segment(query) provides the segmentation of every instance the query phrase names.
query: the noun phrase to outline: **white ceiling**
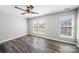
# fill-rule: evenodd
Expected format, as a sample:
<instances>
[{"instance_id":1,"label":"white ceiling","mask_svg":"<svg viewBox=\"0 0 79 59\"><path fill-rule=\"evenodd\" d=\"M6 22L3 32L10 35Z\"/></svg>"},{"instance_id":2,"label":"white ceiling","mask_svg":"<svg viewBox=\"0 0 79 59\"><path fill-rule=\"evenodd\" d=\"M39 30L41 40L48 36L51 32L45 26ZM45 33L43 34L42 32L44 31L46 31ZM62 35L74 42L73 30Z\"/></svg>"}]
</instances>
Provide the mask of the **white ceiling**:
<instances>
[{"instance_id":1,"label":"white ceiling","mask_svg":"<svg viewBox=\"0 0 79 59\"><path fill-rule=\"evenodd\" d=\"M70 10L77 8L79 6L77 5L34 5L34 9L33 10L34 12L38 12L40 14L28 14L22 15L20 14L24 12L15 8L14 9L14 5L0 5L0 11L1 11L14 15L26 18L30 18L44 15L52 13L58 13L56 12L66 11L63 9L68 8L72 9ZM24 5L16 5L21 8L26 9L26 6Z\"/></svg>"}]
</instances>

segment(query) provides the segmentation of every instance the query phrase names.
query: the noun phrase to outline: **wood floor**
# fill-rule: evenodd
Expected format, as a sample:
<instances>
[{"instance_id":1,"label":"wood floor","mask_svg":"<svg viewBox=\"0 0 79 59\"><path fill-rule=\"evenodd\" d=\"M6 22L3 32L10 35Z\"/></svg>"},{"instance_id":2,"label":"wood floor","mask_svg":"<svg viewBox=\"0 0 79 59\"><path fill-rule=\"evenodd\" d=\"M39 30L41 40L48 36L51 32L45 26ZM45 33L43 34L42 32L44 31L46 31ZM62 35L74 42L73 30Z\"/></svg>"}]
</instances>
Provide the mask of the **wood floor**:
<instances>
[{"instance_id":1,"label":"wood floor","mask_svg":"<svg viewBox=\"0 0 79 59\"><path fill-rule=\"evenodd\" d=\"M0 44L0 52L3 53L78 53L79 51L79 49L74 45L64 43L51 40L38 37L34 36L24 36L10 41L5 42Z\"/></svg>"}]
</instances>

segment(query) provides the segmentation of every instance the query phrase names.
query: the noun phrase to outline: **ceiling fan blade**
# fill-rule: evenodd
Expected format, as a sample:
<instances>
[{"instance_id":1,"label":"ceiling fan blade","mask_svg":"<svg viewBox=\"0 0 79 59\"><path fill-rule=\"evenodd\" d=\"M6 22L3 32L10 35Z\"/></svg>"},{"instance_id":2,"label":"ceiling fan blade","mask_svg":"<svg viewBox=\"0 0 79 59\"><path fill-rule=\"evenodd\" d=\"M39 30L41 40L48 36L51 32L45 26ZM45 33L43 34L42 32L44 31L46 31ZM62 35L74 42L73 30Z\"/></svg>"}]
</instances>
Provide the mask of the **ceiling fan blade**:
<instances>
[{"instance_id":1,"label":"ceiling fan blade","mask_svg":"<svg viewBox=\"0 0 79 59\"><path fill-rule=\"evenodd\" d=\"M27 11L23 9L16 6L14 7L20 10L25 11Z\"/></svg>"},{"instance_id":2,"label":"ceiling fan blade","mask_svg":"<svg viewBox=\"0 0 79 59\"><path fill-rule=\"evenodd\" d=\"M29 13L36 14L40 14L37 12L31 12Z\"/></svg>"},{"instance_id":3,"label":"ceiling fan blade","mask_svg":"<svg viewBox=\"0 0 79 59\"><path fill-rule=\"evenodd\" d=\"M25 12L23 13L20 14L23 15L27 13Z\"/></svg>"}]
</instances>

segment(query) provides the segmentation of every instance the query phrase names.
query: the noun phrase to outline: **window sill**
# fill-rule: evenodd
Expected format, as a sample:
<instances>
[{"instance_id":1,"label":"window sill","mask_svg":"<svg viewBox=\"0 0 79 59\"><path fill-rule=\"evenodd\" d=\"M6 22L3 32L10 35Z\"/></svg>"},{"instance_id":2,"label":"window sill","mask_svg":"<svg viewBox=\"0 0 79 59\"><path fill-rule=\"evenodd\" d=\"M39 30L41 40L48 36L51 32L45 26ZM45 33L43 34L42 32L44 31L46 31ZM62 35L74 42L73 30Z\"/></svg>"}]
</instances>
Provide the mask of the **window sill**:
<instances>
[{"instance_id":1,"label":"window sill","mask_svg":"<svg viewBox=\"0 0 79 59\"><path fill-rule=\"evenodd\" d=\"M73 36L69 36L63 35L58 35L61 37L72 38L73 38Z\"/></svg>"},{"instance_id":2,"label":"window sill","mask_svg":"<svg viewBox=\"0 0 79 59\"><path fill-rule=\"evenodd\" d=\"M46 33L43 33L33 32L35 34L39 34L44 35Z\"/></svg>"}]
</instances>

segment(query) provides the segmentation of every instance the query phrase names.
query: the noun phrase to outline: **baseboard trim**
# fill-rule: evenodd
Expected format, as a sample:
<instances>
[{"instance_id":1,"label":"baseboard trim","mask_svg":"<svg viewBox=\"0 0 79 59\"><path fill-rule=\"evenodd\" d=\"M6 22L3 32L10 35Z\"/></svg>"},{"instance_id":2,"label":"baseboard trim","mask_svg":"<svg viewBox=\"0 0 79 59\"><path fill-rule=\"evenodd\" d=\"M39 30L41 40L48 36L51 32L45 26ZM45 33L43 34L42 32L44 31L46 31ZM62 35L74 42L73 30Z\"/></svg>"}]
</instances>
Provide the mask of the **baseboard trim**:
<instances>
[{"instance_id":1,"label":"baseboard trim","mask_svg":"<svg viewBox=\"0 0 79 59\"><path fill-rule=\"evenodd\" d=\"M57 41L66 43L76 45L76 43L67 41L57 39L49 37L43 36L33 34L29 34L32 35L44 38Z\"/></svg>"},{"instance_id":2,"label":"baseboard trim","mask_svg":"<svg viewBox=\"0 0 79 59\"><path fill-rule=\"evenodd\" d=\"M1 41L0 42L1 43L3 43L14 39L24 36L29 34L23 34L25 35L21 35L16 37L11 38Z\"/></svg>"},{"instance_id":3,"label":"baseboard trim","mask_svg":"<svg viewBox=\"0 0 79 59\"><path fill-rule=\"evenodd\" d=\"M32 35L44 38L57 41L66 43L70 44L74 44L75 45L79 48L79 44L72 42L65 41L63 40L59 40L54 38L43 36L32 34L26 34L16 37L11 38L3 41L0 41L0 43L6 42L20 37L27 35Z\"/></svg>"},{"instance_id":4,"label":"baseboard trim","mask_svg":"<svg viewBox=\"0 0 79 59\"><path fill-rule=\"evenodd\" d=\"M76 47L79 48L79 43L76 43Z\"/></svg>"}]
</instances>

